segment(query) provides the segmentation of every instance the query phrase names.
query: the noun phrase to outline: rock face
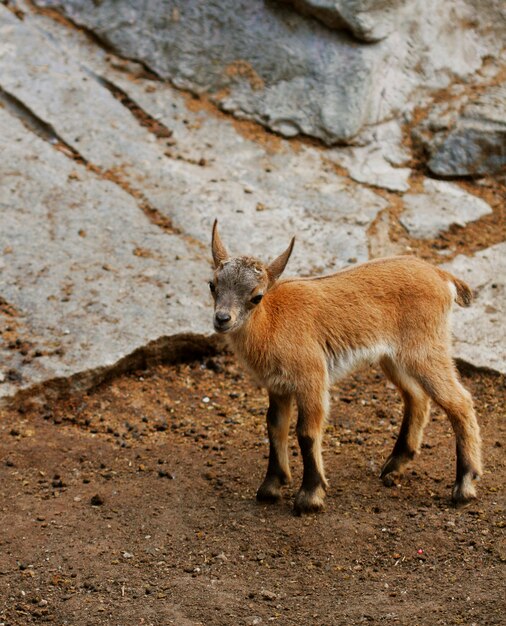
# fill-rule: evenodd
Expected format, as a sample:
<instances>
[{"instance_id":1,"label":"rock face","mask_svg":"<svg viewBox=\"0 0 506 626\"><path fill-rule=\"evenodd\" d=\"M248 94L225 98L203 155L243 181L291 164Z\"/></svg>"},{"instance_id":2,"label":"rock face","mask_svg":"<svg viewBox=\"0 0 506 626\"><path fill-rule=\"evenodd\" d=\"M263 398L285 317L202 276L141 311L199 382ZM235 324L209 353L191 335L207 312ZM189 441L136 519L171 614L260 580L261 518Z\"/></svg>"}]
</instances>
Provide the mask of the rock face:
<instances>
[{"instance_id":1,"label":"rock face","mask_svg":"<svg viewBox=\"0 0 506 626\"><path fill-rule=\"evenodd\" d=\"M400 126L395 120L370 129L361 135L365 145L345 147L328 150L327 154L329 159L345 167L353 180L393 191L406 192L409 188L409 178L412 172L409 167L402 167L409 162L411 156L402 146L402 131Z\"/></svg>"},{"instance_id":2,"label":"rock face","mask_svg":"<svg viewBox=\"0 0 506 626\"><path fill-rule=\"evenodd\" d=\"M207 246L214 217L220 217L225 233L228 226L235 233L237 249L256 250L259 256L274 255L291 233L298 233L299 241L293 259L292 270L309 271L306 259L317 258L321 269L328 271L342 267L348 259L367 260L366 229L387 202L368 189L350 185L323 163L318 151L306 147L296 154L288 146L269 156L258 144L242 139L229 123L219 123L202 115L192 115L170 87L145 80L130 81L120 72L111 73L106 64L89 58L88 67L65 49L4 11L0 32L8 33L13 44L0 57L3 89L24 104L55 131L56 135L85 160L105 173L112 172L152 208L167 217L176 227ZM109 79L163 125L166 134L172 134L185 152L167 145L164 137L159 140L135 119L104 85Z\"/></svg>"},{"instance_id":3,"label":"rock face","mask_svg":"<svg viewBox=\"0 0 506 626\"><path fill-rule=\"evenodd\" d=\"M395 29L397 22L398 8L407 2L404 0L284 0L291 4L304 15L312 15L329 27L335 29L347 28L357 39L367 42L375 42L383 39Z\"/></svg>"},{"instance_id":4,"label":"rock face","mask_svg":"<svg viewBox=\"0 0 506 626\"><path fill-rule=\"evenodd\" d=\"M420 238L431 238L448 229L451 225L456 224L462 226L492 212L490 206L484 201L466 192L456 185L441 181L425 179L423 193L404 195L403 201L406 208L399 218L402 224L413 237Z\"/></svg>"},{"instance_id":5,"label":"rock face","mask_svg":"<svg viewBox=\"0 0 506 626\"><path fill-rule=\"evenodd\" d=\"M367 229L387 202L377 194L347 181L324 162L319 151L308 147L296 152L283 141L271 150L241 136L228 121L188 109L182 96L169 86L140 76L134 81L111 66L102 50L72 32L36 17L20 20L0 6L0 133L3 153L0 162L0 322L0 399L43 384L90 386L137 353L175 355L182 349L202 349L212 333L211 304L208 291L210 230L215 217L219 217L223 236L232 252L255 254L267 260L277 255L295 233L298 239L289 272L331 271L368 257ZM142 115L141 120L132 115L133 102ZM146 120L155 128L147 130Z\"/></svg>"},{"instance_id":6,"label":"rock face","mask_svg":"<svg viewBox=\"0 0 506 626\"><path fill-rule=\"evenodd\" d=\"M100 179L30 132L17 120L0 107L0 124L4 155L0 162L1 248L4 254L0 260L1 296L0 318L4 341L0 342L0 399L40 383L74 377L85 387L99 380L109 368L141 346L168 336L173 336L173 347L177 351L178 336L208 334L207 267L199 261L199 251L175 235L164 232L149 222L130 195L111 182Z\"/></svg>"},{"instance_id":7,"label":"rock face","mask_svg":"<svg viewBox=\"0 0 506 626\"><path fill-rule=\"evenodd\" d=\"M455 0L443 3L436 0L327 2L296 2L319 16L337 15L364 38L382 38L396 24L389 36L375 44L360 45L345 32L330 29L319 21L301 15L285 2L251 2L247 0L173 0L169 10L163 1L123 1L119 10L115 0L36 0L39 5L56 7L77 23L86 26L123 55L139 60L176 86L198 93L207 93L224 110L240 118L252 119L285 136L310 135L330 144L352 141L365 126L382 122L413 108L412 97L447 85L454 76L466 76L480 68L484 56L492 57L499 53L506 28L495 18L501 11L499 0L482 0L478 12L471 1ZM468 17L474 25L466 27Z\"/></svg>"},{"instance_id":8,"label":"rock face","mask_svg":"<svg viewBox=\"0 0 506 626\"><path fill-rule=\"evenodd\" d=\"M506 290L503 278L506 274L506 243L501 243L478 253L472 258L460 255L444 267L467 282L474 289L475 299L470 308L455 307L454 316L455 356L479 367L506 372L506 295Z\"/></svg>"},{"instance_id":9,"label":"rock face","mask_svg":"<svg viewBox=\"0 0 506 626\"><path fill-rule=\"evenodd\" d=\"M438 176L461 176L491 174L506 172L506 83L487 89L477 98L469 101L463 108L462 113L457 112L462 108L462 100L458 100L450 111L442 111L442 106L437 107L417 132L429 153L428 168Z\"/></svg>"},{"instance_id":10,"label":"rock face","mask_svg":"<svg viewBox=\"0 0 506 626\"><path fill-rule=\"evenodd\" d=\"M23 19L0 4L0 183L0 401L41 388L65 389L89 387L108 375L152 357L170 357L207 348L212 341L211 304L208 292L210 231L213 220L218 216L223 238L232 253L252 254L268 261L279 254L295 233L297 241L287 274L325 274L373 256L409 252L404 240L391 239L392 206L409 209L410 195L419 196L421 223L433 218L423 212L443 196L456 196L460 208L436 226L445 230L452 221L474 219L490 209L454 184L425 181L423 188L405 195L413 185L408 166L411 158L398 120L367 129L361 145L331 148L291 142L217 113L199 101L148 75L142 65L113 56L81 31L35 12L31 4L24 5ZM496 326L487 308L488 321L479 337L481 353L468 351L470 363L491 362L495 368L506 372L506 361L497 344ZM486 250L475 261L483 270L482 284L490 283L490 296L503 294L505 278L497 275L500 260L487 261ZM468 343L469 331L464 324L457 327L457 345ZM474 258L455 268L458 275L475 266ZM287 6L283 9L297 20L304 19ZM460 207L473 200L465 217ZM375 188L394 189L396 195ZM311 28L327 28L314 22Z\"/></svg>"}]
</instances>

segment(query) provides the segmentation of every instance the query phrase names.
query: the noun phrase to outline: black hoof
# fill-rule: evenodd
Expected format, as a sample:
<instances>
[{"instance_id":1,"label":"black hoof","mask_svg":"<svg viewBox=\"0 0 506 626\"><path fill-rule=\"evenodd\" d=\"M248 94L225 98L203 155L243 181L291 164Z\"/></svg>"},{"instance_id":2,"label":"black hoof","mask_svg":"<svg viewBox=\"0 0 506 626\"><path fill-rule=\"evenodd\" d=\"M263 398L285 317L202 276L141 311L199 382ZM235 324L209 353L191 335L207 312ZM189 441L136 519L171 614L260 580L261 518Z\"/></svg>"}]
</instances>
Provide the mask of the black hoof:
<instances>
[{"instance_id":1,"label":"black hoof","mask_svg":"<svg viewBox=\"0 0 506 626\"><path fill-rule=\"evenodd\" d=\"M381 471L380 476L386 486L392 486L395 482L395 478L399 478L407 464L412 460L414 454L396 455L391 454L385 463Z\"/></svg>"},{"instance_id":2,"label":"black hoof","mask_svg":"<svg viewBox=\"0 0 506 626\"><path fill-rule=\"evenodd\" d=\"M262 492L259 490L256 495L256 500L261 503L274 504L278 502L281 498L281 494L273 492Z\"/></svg>"},{"instance_id":3,"label":"black hoof","mask_svg":"<svg viewBox=\"0 0 506 626\"><path fill-rule=\"evenodd\" d=\"M281 498L281 490L280 488L281 484L281 480L266 480L259 488L257 492L256 497L257 501L264 503L274 503L278 502Z\"/></svg>"}]
</instances>

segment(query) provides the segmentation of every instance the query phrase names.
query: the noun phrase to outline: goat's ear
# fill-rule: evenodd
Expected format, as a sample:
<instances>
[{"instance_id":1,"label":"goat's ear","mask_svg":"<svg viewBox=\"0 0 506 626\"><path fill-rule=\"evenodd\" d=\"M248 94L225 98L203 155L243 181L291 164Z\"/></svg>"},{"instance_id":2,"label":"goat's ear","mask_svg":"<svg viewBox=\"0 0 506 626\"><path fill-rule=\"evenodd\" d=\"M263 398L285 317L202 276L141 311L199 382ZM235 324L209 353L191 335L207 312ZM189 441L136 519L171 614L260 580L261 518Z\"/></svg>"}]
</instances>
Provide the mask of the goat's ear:
<instances>
[{"instance_id":1,"label":"goat's ear","mask_svg":"<svg viewBox=\"0 0 506 626\"><path fill-rule=\"evenodd\" d=\"M292 253L295 241L295 237L293 237L287 249L270 264L267 268L267 272L269 277L269 281L270 285L274 283L279 277L283 272Z\"/></svg>"},{"instance_id":2,"label":"goat's ear","mask_svg":"<svg viewBox=\"0 0 506 626\"><path fill-rule=\"evenodd\" d=\"M220 238L218 231L218 220L216 219L213 226L212 233L212 252L215 269L219 264L226 260L229 256Z\"/></svg>"}]
</instances>

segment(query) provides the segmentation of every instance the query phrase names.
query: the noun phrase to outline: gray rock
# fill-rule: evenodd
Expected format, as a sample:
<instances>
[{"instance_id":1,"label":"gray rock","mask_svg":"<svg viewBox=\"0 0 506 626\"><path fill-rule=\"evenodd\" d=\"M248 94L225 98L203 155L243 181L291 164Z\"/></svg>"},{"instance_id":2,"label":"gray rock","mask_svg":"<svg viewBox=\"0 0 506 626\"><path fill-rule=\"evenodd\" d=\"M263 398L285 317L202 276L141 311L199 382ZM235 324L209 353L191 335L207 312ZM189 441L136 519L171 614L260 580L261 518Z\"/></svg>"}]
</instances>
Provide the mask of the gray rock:
<instances>
[{"instance_id":1,"label":"gray rock","mask_svg":"<svg viewBox=\"0 0 506 626\"><path fill-rule=\"evenodd\" d=\"M436 124L436 111L419 131L429 153L428 167L436 174L442 176L461 176L487 174L493 174L506 171L506 83L488 89L477 98L467 103L460 114L456 112L462 107L460 99L454 105L454 109L446 114L445 122L440 129ZM435 129L435 133L426 132Z\"/></svg>"},{"instance_id":2,"label":"gray rock","mask_svg":"<svg viewBox=\"0 0 506 626\"><path fill-rule=\"evenodd\" d=\"M345 167L353 180L393 191L408 191L411 168L401 166L409 160L410 156L402 147L402 131L398 122L392 121L370 129L361 135L366 145L330 149L327 153L327 158L340 165Z\"/></svg>"},{"instance_id":3,"label":"gray rock","mask_svg":"<svg viewBox=\"0 0 506 626\"><path fill-rule=\"evenodd\" d=\"M398 7L405 4L407 0L283 0L292 4L304 15L312 15L331 28L337 29L348 28L354 36L361 40L368 42L373 42L381 40L394 30L397 24Z\"/></svg>"},{"instance_id":4,"label":"gray rock","mask_svg":"<svg viewBox=\"0 0 506 626\"><path fill-rule=\"evenodd\" d=\"M277 254L277 249L292 233L299 236L290 267L292 271L330 271L341 268L351 259L362 261L368 258L367 229L379 211L388 205L382 197L348 181L329 168L321 151L306 146L295 152L288 142L281 142L273 152L241 136L230 123L203 113L192 114L174 88L139 77L133 82L120 70L114 70L101 55L96 56L83 45L71 43L53 31L50 40L33 29L29 17L22 22L13 23L9 36L19 52L0 57L4 85L55 129L59 135L91 163L113 172L120 169L121 177L179 229L207 245L213 219L219 217L224 229L234 233L237 249L253 252L263 257ZM147 113L170 129L176 145L168 150L164 140L157 142L103 86L91 77L90 71L103 76L121 89ZM204 159L205 166L197 165Z\"/></svg>"},{"instance_id":5,"label":"gray rock","mask_svg":"<svg viewBox=\"0 0 506 626\"><path fill-rule=\"evenodd\" d=\"M111 373L160 356L177 356L183 350L204 350L209 341L211 310L207 287L210 224L218 216L223 236L232 253L249 253L268 259L280 253L293 233L298 239L288 273L329 272L372 255L399 252L397 244L390 242L388 213L376 218L387 206L387 200L334 171L347 157L351 175L381 185L381 171L402 170L409 156L400 148L399 126L393 123L370 128L363 138L367 145L326 151L307 145L294 147L287 141L264 134L258 142L244 135L241 126L208 112L165 83L148 79L142 67L107 54L82 33L33 13L28 4L23 22L0 5L0 102L0 134L3 143L0 164L0 317L3 332L0 336L0 397L6 399L18 393L34 393L40 385L50 383L49 389L87 388ZM391 179L383 185L403 185L402 179ZM364 171L360 160L367 160L371 171ZM146 120L161 131L147 130Z\"/></svg>"},{"instance_id":6,"label":"gray rock","mask_svg":"<svg viewBox=\"0 0 506 626\"><path fill-rule=\"evenodd\" d=\"M3 334L0 338L0 400L50 381L59 389L75 386L87 387L97 382L111 370L142 346L147 347L145 356L176 356L189 333L193 337L186 345L198 344L199 338L210 334L206 264L201 261L200 252L181 238L163 231L150 223L133 198L113 183L99 178L29 131L15 118L0 107L0 128L3 150L0 162L0 251L0 297ZM9 345L17 339L21 345Z\"/></svg>"},{"instance_id":7,"label":"gray rock","mask_svg":"<svg viewBox=\"0 0 506 626\"><path fill-rule=\"evenodd\" d=\"M267 259L279 254L292 234L298 235L297 247L290 265L290 272L331 271L368 257L367 230L386 200L336 174L316 148L304 147L297 151L281 140L273 150L244 138L229 121L188 109L182 96L170 86L141 78L133 81L107 60L105 53L77 33L54 23L48 31L46 18L26 16L21 22L0 6L0 70L5 109L0 108L0 135L5 146L1 163L0 250L6 250L1 262L0 311L13 311L13 332L29 347L0 345L0 396L7 398L49 382L56 388L88 387L110 372L143 360L144 356L175 355L184 346L202 350L211 330L211 310L207 287L210 228L216 215L220 218L223 236L233 253L252 253ZM173 134L168 138L150 133L105 86L113 84ZM168 217L168 234L153 223Z\"/></svg>"},{"instance_id":8,"label":"gray rock","mask_svg":"<svg viewBox=\"0 0 506 626\"><path fill-rule=\"evenodd\" d=\"M62 9L75 21L84 24L126 56L142 60L161 76L172 81L176 86L199 93L210 92L221 108L240 117L262 120L269 128L286 136L293 136L300 133L316 136L328 142L352 138L361 127L364 108L377 59L370 49L352 45L346 33L333 33L316 22L306 20L283 5L233 0L201 2L176 0L169 13L161 2L127 2L119 13L114 2L101 2L98 6L86 0L75 0L71 2L45 2ZM153 39L145 33L157 33Z\"/></svg>"},{"instance_id":9,"label":"gray rock","mask_svg":"<svg viewBox=\"0 0 506 626\"><path fill-rule=\"evenodd\" d=\"M467 126L455 129L448 133L444 139L438 139L431 152L431 157L428 162L429 169L438 176L466 176L498 173L506 168L506 129L491 129L482 125L471 127Z\"/></svg>"},{"instance_id":10,"label":"gray rock","mask_svg":"<svg viewBox=\"0 0 506 626\"><path fill-rule=\"evenodd\" d=\"M475 299L470 308L455 307L454 314L454 355L462 360L475 366L498 371L506 374L506 298L506 243L500 243L478 253L473 257L460 255L451 262L442 266L467 282L474 289Z\"/></svg>"},{"instance_id":11,"label":"gray rock","mask_svg":"<svg viewBox=\"0 0 506 626\"><path fill-rule=\"evenodd\" d=\"M494 16L502 10L496 0L482 0L478 12L471 1L455 0L443 3L433 0L385 1L384 7L398 5L397 28L385 40L374 44L360 45L343 31L333 31L316 20L305 18L283 3L253 2L246 0L174 0L169 11L162 0L135 2L124 0L120 12L114 0L36 0L39 5L56 7L76 22L90 29L122 55L139 60L176 86L199 94L206 93L224 110L240 118L252 119L287 137L301 134L316 137L328 144L351 142L365 126L382 122L414 107L421 94L448 85L455 76L464 77L480 68L484 56L495 57L501 48L506 28ZM382 15L391 16L393 10L377 11L381 3L372 1L338 4L350 11L349 23L362 24L363 32L373 33L376 26L382 31ZM473 18L473 28L466 26L466 17ZM454 17L456 11L460 16L457 26Z\"/></svg>"},{"instance_id":12,"label":"gray rock","mask_svg":"<svg viewBox=\"0 0 506 626\"><path fill-rule=\"evenodd\" d=\"M399 218L400 222L404 226L411 236L422 239L432 238L445 231L453 224L462 226L492 212L491 207L483 200L466 192L457 185L437 180L425 179L423 185L424 193L406 194L402 197L405 209Z\"/></svg>"},{"instance_id":13,"label":"gray rock","mask_svg":"<svg viewBox=\"0 0 506 626\"><path fill-rule=\"evenodd\" d=\"M390 216L388 212L383 212L375 223L374 228L369 230L369 246L371 258L377 258L397 255L412 251L410 248L405 248L400 244L392 240L390 234Z\"/></svg>"}]
</instances>

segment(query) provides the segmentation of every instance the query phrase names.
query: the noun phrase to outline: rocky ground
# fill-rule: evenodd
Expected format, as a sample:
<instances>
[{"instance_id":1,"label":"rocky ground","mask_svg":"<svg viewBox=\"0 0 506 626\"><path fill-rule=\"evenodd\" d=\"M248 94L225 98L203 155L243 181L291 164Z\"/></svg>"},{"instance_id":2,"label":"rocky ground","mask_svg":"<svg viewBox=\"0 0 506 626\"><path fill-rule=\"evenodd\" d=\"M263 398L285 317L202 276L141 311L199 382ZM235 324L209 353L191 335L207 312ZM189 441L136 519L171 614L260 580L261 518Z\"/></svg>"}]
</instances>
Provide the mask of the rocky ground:
<instances>
[{"instance_id":1,"label":"rocky ground","mask_svg":"<svg viewBox=\"0 0 506 626\"><path fill-rule=\"evenodd\" d=\"M294 482L279 505L259 506L254 498L267 464L267 442L263 418L267 398L240 373L233 357L221 356L176 366L159 366L122 376L90 393L38 408L5 413L0 426L0 496L1 508L0 623L13 626L47 622L83 626L139 624L165 625L338 624L502 624L504 620L505 523L504 464L506 387L503 376L474 373L463 378L474 395L484 437L485 473L479 487L479 501L456 510L449 501L454 469L454 440L446 417L434 410L421 454L400 484L387 489L377 476L399 427L401 415L398 395L374 369L336 386L323 450L330 484L326 511L319 516L295 517L292 512L293 497L301 476L301 464L293 432L291 446Z\"/></svg>"},{"instance_id":2,"label":"rocky ground","mask_svg":"<svg viewBox=\"0 0 506 626\"><path fill-rule=\"evenodd\" d=\"M504 618L504 439L506 351L506 182L500 167L504 134L504 69L499 58L471 35L467 66L401 115L368 127L352 145L328 147L306 136L287 140L250 121L233 119L218 109L220 97L177 90L147 66L152 48L137 63L112 51L107 42L109 19L99 27L101 38L44 5L88 6L87 2L28 2L0 1L0 472L0 626L48 622L59 624L285 624L501 624ZM444 415L434 410L422 453L400 485L386 489L377 474L400 425L400 403L395 391L372 369L336 385L324 453L331 485L324 515L294 518L291 506L302 468L293 439L294 483L279 506L258 506L253 499L266 465L265 399L211 334L211 305L208 291L210 227L216 216L230 251L274 258L296 234L298 238L288 272L315 275L388 254L414 254L449 268L473 287L476 302L468 309L455 308L455 355L476 401L485 443L485 470L478 501L463 509L452 508L449 498L454 468L454 439ZM390 12L375 32L361 17L349 27L369 42L391 29ZM231 76L256 84L248 67L235 64ZM330 123L317 137L338 132ZM461 142L474 146L462 159ZM290 136L291 127L269 126ZM315 3L293 3L311 12Z\"/></svg>"}]
</instances>

